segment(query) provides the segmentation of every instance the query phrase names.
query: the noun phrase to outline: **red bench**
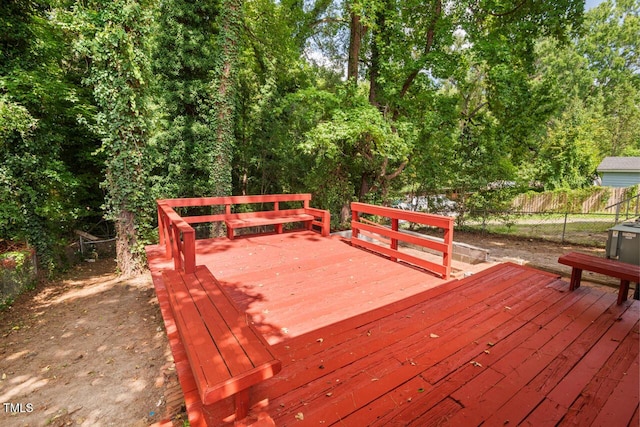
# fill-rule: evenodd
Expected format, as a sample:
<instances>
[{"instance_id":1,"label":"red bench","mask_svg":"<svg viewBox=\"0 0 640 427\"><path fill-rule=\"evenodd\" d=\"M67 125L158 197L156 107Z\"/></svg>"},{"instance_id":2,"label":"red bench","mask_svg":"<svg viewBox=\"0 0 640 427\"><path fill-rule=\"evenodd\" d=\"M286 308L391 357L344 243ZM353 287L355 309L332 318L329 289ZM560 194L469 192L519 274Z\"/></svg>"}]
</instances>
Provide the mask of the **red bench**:
<instances>
[{"instance_id":1,"label":"red bench","mask_svg":"<svg viewBox=\"0 0 640 427\"><path fill-rule=\"evenodd\" d=\"M227 237L233 240L236 229L269 225L274 225L276 233L283 233L283 224L300 222L304 223L307 229L311 229L315 226L319 227L321 234L325 237L329 235L330 219L329 211L309 207L312 194L281 194L279 195L268 195L238 196L231 198L235 206L246 204L273 204L273 210L262 210L250 212L230 213L230 207L231 203L227 204L224 222L227 228ZM298 208L280 210L280 203L302 202L303 206Z\"/></svg>"},{"instance_id":2,"label":"red bench","mask_svg":"<svg viewBox=\"0 0 640 427\"><path fill-rule=\"evenodd\" d=\"M281 369L281 362L275 358L269 345L264 338L247 319L245 314L240 311L215 278L205 266L197 266L194 274L167 270L162 273L174 319L179 335L189 362L200 400L203 405L209 405L231 396L235 396L235 417L236 421L246 418L249 408L249 390L255 385L277 374ZM186 395L190 390L184 390Z\"/></svg>"},{"instance_id":3,"label":"red bench","mask_svg":"<svg viewBox=\"0 0 640 427\"><path fill-rule=\"evenodd\" d=\"M559 257L558 262L572 267L570 283L571 292L580 286L583 270L591 271L597 273L620 279L620 286L617 303L620 304L627 300L630 282L640 283L640 266L626 263L620 261L608 259L582 253L572 252Z\"/></svg>"}]
</instances>

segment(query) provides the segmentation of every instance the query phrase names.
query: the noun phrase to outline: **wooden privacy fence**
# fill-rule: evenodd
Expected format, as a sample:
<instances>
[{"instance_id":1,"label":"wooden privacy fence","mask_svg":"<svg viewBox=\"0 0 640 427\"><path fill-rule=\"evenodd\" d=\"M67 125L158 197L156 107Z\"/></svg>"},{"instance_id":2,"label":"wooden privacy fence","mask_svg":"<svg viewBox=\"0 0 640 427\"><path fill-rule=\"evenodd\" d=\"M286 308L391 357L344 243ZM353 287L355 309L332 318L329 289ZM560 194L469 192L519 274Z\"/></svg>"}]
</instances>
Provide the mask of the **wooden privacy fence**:
<instances>
[{"instance_id":1,"label":"wooden privacy fence","mask_svg":"<svg viewBox=\"0 0 640 427\"><path fill-rule=\"evenodd\" d=\"M620 210L620 206L628 197L629 189L625 188L600 187L590 195L586 196L578 192L561 192L527 193L521 194L515 197L512 203L512 208L517 211L528 212L552 212L593 213L609 213L613 214ZM635 205L630 208L637 208L637 199Z\"/></svg>"},{"instance_id":2,"label":"wooden privacy fence","mask_svg":"<svg viewBox=\"0 0 640 427\"><path fill-rule=\"evenodd\" d=\"M303 222L307 229L319 228L320 233L324 236L329 235L330 215L328 211L309 207L312 194L303 194L285 194L192 198L162 199L157 201L158 215L159 241L160 245L165 246L165 253L173 258L175 270L190 273L195 272L195 231L190 224L203 223L224 222L227 228L228 238L234 238L233 230L237 228L273 225L278 233L282 232L284 223ZM213 212L218 209L220 213L192 216L181 216L173 208L192 208L194 207L211 207ZM261 209L254 209L247 212L233 212L242 205L256 204ZM302 206L299 208L281 209L280 203L294 203ZM265 210L265 204L272 208Z\"/></svg>"},{"instance_id":3,"label":"wooden privacy fence","mask_svg":"<svg viewBox=\"0 0 640 427\"><path fill-rule=\"evenodd\" d=\"M351 240L352 244L389 256L392 261L402 260L410 263L440 275L443 279L448 279L451 273L451 267L453 248L453 227L454 219L450 217L402 210L355 202L351 204L352 214L352 235ZM421 237L404 233L399 230L399 224L401 220L443 229L444 233L444 238L442 242L425 237ZM442 254L442 264L435 263L398 250L398 242L404 242L433 250ZM390 240L387 247L365 240L359 237L361 231L372 232ZM389 218L391 222L391 229L360 217L363 213Z\"/></svg>"}]
</instances>

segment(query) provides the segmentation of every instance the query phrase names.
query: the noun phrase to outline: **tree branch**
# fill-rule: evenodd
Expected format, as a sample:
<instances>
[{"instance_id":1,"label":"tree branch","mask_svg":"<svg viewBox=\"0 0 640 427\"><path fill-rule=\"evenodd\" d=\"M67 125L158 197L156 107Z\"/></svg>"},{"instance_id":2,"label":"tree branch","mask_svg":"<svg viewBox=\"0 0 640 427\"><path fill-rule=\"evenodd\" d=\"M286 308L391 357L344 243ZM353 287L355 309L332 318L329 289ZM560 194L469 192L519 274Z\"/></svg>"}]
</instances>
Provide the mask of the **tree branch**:
<instances>
[{"instance_id":1,"label":"tree branch","mask_svg":"<svg viewBox=\"0 0 640 427\"><path fill-rule=\"evenodd\" d=\"M528 1L529 0L523 0L511 10L506 12L498 13L488 11L489 15L496 17L504 17L514 13L524 6Z\"/></svg>"},{"instance_id":2,"label":"tree branch","mask_svg":"<svg viewBox=\"0 0 640 427\"><path fill-rule=\"evenodd\" d=\"M426 56L431 50L434 42L435 34L435 28L437 23L441 16L442 12L442 0L437 0L436 4L433 18L430 23L429 28L427 32L427 38L423 57ZM402 87L400 94L400 98L404 97L418 74L420 70L420 68L411 72L405 81Z\"/></svg>"}]
</instances>

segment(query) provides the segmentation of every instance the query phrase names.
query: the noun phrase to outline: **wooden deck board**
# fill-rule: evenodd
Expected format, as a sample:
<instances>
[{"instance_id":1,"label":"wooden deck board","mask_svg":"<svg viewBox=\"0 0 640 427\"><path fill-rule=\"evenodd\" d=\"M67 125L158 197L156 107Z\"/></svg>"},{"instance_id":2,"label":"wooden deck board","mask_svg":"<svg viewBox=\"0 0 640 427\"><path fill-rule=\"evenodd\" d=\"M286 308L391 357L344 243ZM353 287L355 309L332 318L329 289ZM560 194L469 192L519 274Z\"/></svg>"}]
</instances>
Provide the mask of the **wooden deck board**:
<instances>
[{"instance_id":1,"label":"wooden deck board","mask_svg":"<svg viewBox=\"0 0 640 427\"><path fill-rule=\"evenodd\" d=\"M551 274L511 264L501 264L459 281L444 281L426 273L349 246L340 241L304 232L270 236L198 242L197 264L206 264L239 306L251 315L284 366L279 374L257 386L257 396L269 398L267 410L278 426L331 425L527 425L538 426L606 424L611 427L637 424L639 411L638 332L640 302L630 300L617 307L615 293L585 286L568 293L569 283ZM168 263L151 250L150 264L155 271ZM213 417L218 409L204 407L200 413Z\"/></svg>"}]
</instances>

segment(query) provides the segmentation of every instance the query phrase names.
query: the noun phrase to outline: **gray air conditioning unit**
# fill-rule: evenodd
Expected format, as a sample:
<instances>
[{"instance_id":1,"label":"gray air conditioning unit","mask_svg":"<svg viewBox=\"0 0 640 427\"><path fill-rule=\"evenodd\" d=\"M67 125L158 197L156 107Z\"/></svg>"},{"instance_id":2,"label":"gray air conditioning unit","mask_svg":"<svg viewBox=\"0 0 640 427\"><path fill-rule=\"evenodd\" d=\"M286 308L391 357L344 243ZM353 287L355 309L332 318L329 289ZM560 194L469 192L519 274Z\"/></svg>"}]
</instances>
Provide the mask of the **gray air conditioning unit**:
<instances>
[{"instance_id":1,"label":"gray air conditioning unit","mask_svg":"<svg viewBox=\"0 0 640 427\"><path fill-rule=\"evenodd\" d=\"M614 259L631 264L640 265L640 217L634 221L619 224L613 227L608 230L608 238L606 244L606 258Z\"/></svg>"}]
</instances>

